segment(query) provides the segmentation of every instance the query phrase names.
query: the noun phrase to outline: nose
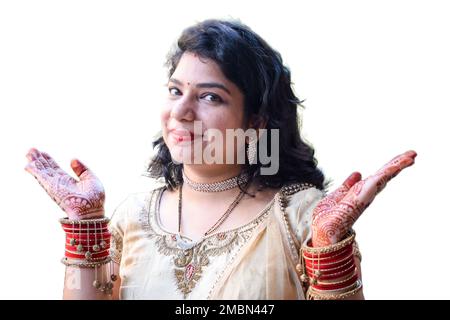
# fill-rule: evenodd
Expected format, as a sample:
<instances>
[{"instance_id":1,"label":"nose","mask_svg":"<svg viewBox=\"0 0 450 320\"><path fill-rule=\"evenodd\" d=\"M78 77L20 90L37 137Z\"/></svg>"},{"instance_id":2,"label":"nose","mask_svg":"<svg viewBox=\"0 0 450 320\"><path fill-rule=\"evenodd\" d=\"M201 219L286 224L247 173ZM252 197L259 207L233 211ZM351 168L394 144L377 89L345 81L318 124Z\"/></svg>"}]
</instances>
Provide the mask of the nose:
<instances>
[{"instance_id":1,"label":"nose","mask_svg":"<svg viewBox=\"0 0 450 320\"><path fill-rule=\"evenodd\" d=\"M184 120L185 121L194 121L195 119L195 115L194 108L195 106L188 95L185 95L173 102L173 104L171 108L170 117L180 121Z\"/></svg>"}]
</instances>

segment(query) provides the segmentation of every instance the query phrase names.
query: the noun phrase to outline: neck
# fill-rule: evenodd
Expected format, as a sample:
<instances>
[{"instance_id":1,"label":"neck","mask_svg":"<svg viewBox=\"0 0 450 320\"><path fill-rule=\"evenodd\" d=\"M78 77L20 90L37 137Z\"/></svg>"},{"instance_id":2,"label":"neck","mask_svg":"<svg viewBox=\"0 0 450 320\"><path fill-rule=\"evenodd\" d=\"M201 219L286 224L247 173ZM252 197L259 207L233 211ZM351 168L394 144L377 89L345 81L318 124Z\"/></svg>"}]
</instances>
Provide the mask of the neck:
<instances>
[{"instance_id":1,"label":"neck","mask_svg":"<svg viewBox=\"0 0 450 320\"><path fill-rule=\"evenodd\" d=\"M208 184L222 181L238 176L242 170L242 166L238 165L233 166L229 165L220 166L220 169L218 166L214 166L216 168L211 168L213 166L208 166L209 168L204 169L204 166L184 165L183 169L186 176L192 181L196 183L203 183ZM219 193L221 197L225 197L234 195L238 192L239 188L234 188L227 190L218 192L203 192L197 191L188 186L185 183L183 186L183 193L190 197L199 198L216 198Z\"/></svg>"},{"instance_id":2,"label":"neck","mask_svg":"<svg viewBox=\"0 0 450 320\"><path fill-rule=\"evenodd\" d=\"M199 183L212 183L222 181L234 177L238 176L242 169L242 165L225 165L218 168L209 169L211 168L204 168L204 166L188 165L184 165L183 168L186 175L193 181Z\"/></svg>"}]
</instances>

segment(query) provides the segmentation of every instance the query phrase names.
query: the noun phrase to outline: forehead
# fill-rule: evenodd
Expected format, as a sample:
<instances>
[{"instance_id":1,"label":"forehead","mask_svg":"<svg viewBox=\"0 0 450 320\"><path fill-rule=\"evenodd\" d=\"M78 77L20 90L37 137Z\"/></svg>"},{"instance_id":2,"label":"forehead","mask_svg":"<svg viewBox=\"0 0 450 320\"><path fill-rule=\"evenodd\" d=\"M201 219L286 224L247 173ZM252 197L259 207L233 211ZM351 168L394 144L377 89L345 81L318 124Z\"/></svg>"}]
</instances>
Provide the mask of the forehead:
<instances>
[{"instance_id":1,"label":"forehead","mask_svg":"<svg viewBox=\"0 0 450 320\"><path fill-rule=\"evenodd\" d=\"M182 56L172 76L173 77L183 82L187 83L187 82L195 84L196 83L212 81L219 81L223 83L230 84L232 83L224 76L219 66L215 61L205 58L201 57L195 53L185 52Z\"/></svg>"}]
</instances>

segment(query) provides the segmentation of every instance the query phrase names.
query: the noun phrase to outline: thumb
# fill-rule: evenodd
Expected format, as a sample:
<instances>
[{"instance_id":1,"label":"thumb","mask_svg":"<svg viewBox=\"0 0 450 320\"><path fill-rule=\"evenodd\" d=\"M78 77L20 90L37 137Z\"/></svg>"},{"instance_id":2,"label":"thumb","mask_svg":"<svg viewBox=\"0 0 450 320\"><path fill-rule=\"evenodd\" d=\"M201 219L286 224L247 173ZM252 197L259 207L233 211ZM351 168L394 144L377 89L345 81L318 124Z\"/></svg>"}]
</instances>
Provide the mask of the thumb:
<instances>
[{"instance_id":1,"label":"thumb","mask_svg":"<svg viewBox=\"0 0 450 320\"><path fill-rule=\"evenodd\" d=\"M347 190L349 189L355 184L360 181L362 177L360 173L358 172L354 172L344 181L343 185Z\"/></svg>"},{"instance_id":2,"label":"thumb","mask_svg":"<svg viewBox=\"0 0 450 320\"><path fill-rule=\"evenodd\" d=\"M359 181L361 180L361 174L358 172L354 172L348 176L341 186L329 194L327 197L329 200L335 203L339 203L345 196L351 187Z\"/></svg>"},{"instance_id":3,"label":"thumb","mask_svg":"<svg viewBox=\"0 0 450 320\"><path fill-rule=\"evenodd\" d=\"M82 177L80 176L90 173L90 171L87 167L87 166L77 159L73 159L70 164L71 166L71 167L75 173L81 180Z\"/></svg>"}]
</instances>

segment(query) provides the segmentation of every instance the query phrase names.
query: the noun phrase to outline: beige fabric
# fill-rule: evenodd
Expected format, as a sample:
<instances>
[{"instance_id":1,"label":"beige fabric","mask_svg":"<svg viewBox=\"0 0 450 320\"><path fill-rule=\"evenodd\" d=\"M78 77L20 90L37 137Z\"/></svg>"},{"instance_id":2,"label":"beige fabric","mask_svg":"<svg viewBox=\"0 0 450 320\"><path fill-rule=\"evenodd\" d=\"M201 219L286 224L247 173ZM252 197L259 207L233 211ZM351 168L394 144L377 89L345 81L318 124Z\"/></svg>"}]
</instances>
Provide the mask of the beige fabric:
<instances>
[{"instance_id":1,"label":"beige fabric","mask_svg":"<svg viewBox=\"0 0 450 320\"><path fill-rule=\"evenodd\" d=\"M282 211L279 204L280 192L253 221L239 228L210 235L186 254L175 246L174 235L161 228L157 215L160 196L163 189L159 183L150 191L131 194L116 208L110 223L110 229L113 234L112 251L114 260L120 263L121 290L120 299L286 299L304 299L304 293L295 268L298 261L298 246L310 237L311 212L324 195L322 191L312 188L300 191L290 196L286 209Z\"/></svg>"}]
</instances>

